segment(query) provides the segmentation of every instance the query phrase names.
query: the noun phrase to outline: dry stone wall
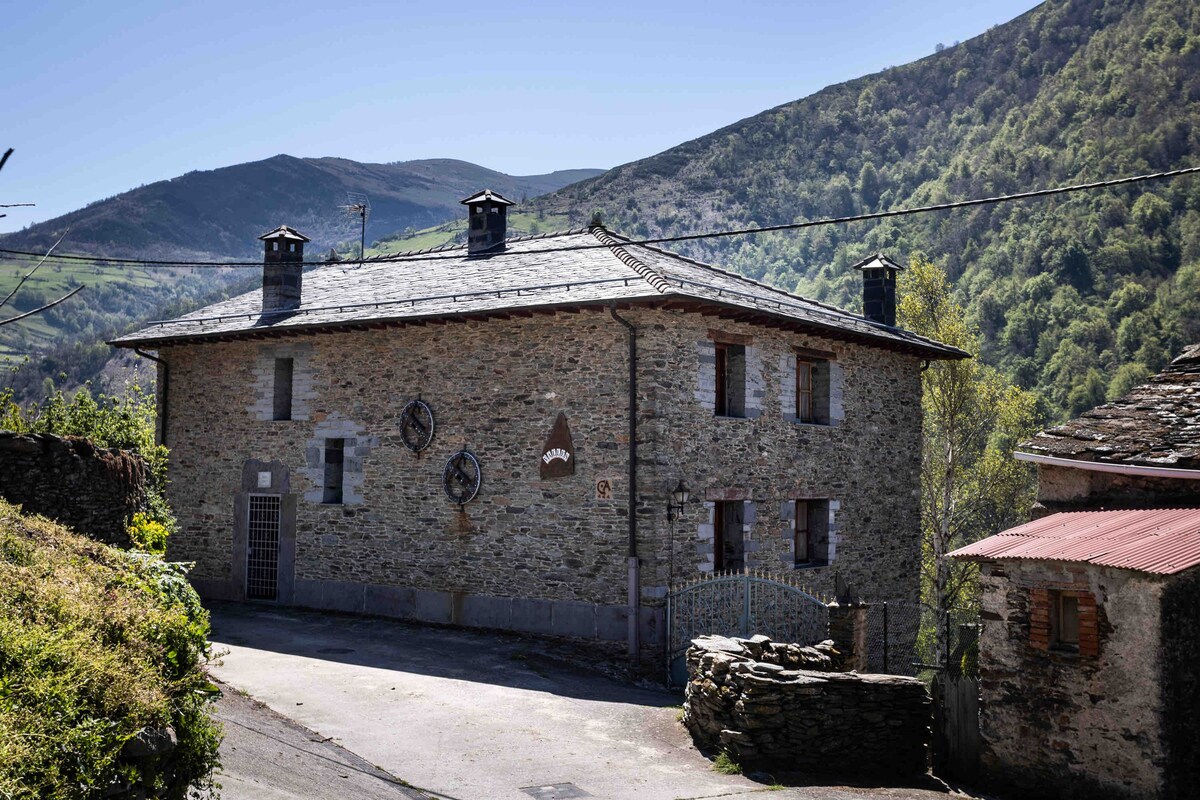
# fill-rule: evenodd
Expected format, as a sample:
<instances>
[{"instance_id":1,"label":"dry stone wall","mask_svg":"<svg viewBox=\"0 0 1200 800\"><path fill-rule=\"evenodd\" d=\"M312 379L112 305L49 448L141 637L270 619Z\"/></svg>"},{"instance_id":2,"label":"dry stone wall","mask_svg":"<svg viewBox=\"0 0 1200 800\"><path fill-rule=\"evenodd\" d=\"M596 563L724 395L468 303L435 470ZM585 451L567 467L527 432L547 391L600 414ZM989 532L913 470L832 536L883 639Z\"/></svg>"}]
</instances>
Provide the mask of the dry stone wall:
<instances>
[{"instance_id":1,"label":"dry stone wall","mask_svg":"<svg viewBox=\"0 0 1200 800\"><path fill-rule=\"evenodd\" d=\"M700 748L727 752L741 765L769 770L913 776L926 772L930 734L930 699L923 683L910 677L835 672L842 660L831 641L812 647L772 642L763 635L741 640L710 636L696 639L687 655L689 680L684 707L684 722Z\"/></svg>"},{"instance_id":2,"label":"dry stone wall","mask_svg":"<svg viewBox=\"0 0 1200 800\"><path fill-rule=\"evenodd\" d=\"M27 435L0 431L0 495L10 502L21 505L26 513L41 514L85 536L110 544L126 547L130 544L126 529L131 516L144 506L147 474L144 462L135 454L122 450L98 448L86 439L42 434Z\"/></svg>"}]
</instances>

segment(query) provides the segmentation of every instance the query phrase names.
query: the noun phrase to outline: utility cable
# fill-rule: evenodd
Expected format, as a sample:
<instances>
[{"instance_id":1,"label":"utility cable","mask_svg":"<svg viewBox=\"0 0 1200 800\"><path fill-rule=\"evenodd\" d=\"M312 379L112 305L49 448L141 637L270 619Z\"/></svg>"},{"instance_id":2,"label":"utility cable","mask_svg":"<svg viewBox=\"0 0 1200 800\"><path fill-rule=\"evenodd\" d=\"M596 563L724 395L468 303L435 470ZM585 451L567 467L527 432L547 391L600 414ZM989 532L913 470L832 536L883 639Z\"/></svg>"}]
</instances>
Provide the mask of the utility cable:
<instances>
[{"instance_id":1,"label":"utility cable","mask_svg":"<svg viewBox=\"0 0 1200 800\"><path fill-rule=\"evenodd\" d=\"M1010 202L1175 178L1200 173L1200 166L1167 171L995 196L884 211L751 228L718 230L710 232L638 239L621 240L618 246L651 245L704 240L783 231L799 230L822 226L867 221ZM102 261L116 265L171 268L261 268L264 262L198 262L108 258L74 254L52 256L51 261ZM331 266L340 264L344 267L372 264L399 263L412 260L461 260L463 252L442 252L436 250L333 262L329 261L292 262L312 266ZM589 243L525 250L502 250L486 255L489 259L516 255L545 254L610 248L615 245L600 243ZM45 254L0 248L0 254L28 258L41 258Z\"/></svg>"}]
</instances>

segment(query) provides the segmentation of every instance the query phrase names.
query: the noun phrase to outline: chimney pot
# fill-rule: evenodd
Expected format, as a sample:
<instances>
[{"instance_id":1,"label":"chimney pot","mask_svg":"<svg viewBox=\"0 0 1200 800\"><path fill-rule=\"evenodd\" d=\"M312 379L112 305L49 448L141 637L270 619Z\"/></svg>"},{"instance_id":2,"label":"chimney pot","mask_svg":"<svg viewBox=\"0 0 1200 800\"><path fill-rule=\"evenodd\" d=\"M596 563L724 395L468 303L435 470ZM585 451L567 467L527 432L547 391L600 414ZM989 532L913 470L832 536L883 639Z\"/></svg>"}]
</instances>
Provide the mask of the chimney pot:
<instances>
[{"instance_id":1,"label":"chimney pot","mask_svg":"<svg viewBox=\"0 0 1200 800\"><path fill-rule=\"evenodd\" d=\"M896 326L896 286L898 273L905 268L880 253L871 256L854 265L855 269L861 270L863 274L863 314L866 319L891 327Z\"/></svg>"},{"instance_id":2,"label":"chimney pot","mask_svg":"<svg viewBox=\"0 0 1200 800\"><path fill-rule=\"evenodd\" d=\"M469 216L468 243L468 255L487 255L504 250L507 233L507 208L515 204L491 189L485 189L461 201L461 203L468 206Z\"/></svg>"},{"instance_id":3,"label":"chimney pot","mask_svg":"<svg viewBox=\"0 0 1200 800\"><path fill-rule=\"evenodd\" d=\"M281 226L259 237L264 243L264 258L262 307L263 313L298 309L301 303L304 245L310 239L289 226Z\"/></svg>"}]
</instances>

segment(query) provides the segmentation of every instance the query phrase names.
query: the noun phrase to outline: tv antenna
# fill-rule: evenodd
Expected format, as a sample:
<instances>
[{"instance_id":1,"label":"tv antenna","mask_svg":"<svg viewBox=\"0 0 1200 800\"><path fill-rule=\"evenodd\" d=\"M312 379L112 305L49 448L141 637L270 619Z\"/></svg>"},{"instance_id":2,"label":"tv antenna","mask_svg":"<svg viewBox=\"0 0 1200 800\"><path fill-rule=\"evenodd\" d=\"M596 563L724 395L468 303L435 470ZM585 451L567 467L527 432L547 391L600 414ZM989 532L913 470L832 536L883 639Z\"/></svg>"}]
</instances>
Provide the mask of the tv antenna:
<instances>
[{"instance_id":1,"label":"tv antenna","mask_svg":"<svg viewBox=\"0 0 1200 800\"><path fill-rule=\"evenodd\" d=\"M348 192L347 197L348 203L343 207L348 213L359 216L361 221L360 234L360 260L365 259L365 225L371 209L369 200L366 193Z\"/></svg>"}]
</instances>

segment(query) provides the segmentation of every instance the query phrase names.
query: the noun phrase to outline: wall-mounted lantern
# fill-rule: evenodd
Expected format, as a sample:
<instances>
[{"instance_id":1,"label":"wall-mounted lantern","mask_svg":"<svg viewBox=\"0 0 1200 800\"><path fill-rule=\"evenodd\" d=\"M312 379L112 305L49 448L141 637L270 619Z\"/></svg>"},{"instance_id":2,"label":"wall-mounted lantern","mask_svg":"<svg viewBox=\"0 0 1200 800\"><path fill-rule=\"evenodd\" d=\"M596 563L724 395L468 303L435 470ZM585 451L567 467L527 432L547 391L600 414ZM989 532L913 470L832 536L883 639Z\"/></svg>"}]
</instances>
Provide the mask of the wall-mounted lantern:
<instances>
[{"instance_id":1,"label":"wall-mounted lantern","mask_svg":"<svg viewBox=\"0 0 1200 800\"><path fill-rule=\"evenodd\" d=\"M673 521L677 516L682 517L685 506L690 497L690 492L681 478L676 487L672 492L667 509L667 515L668 521Z\"/></svg>"}]
</instances>

